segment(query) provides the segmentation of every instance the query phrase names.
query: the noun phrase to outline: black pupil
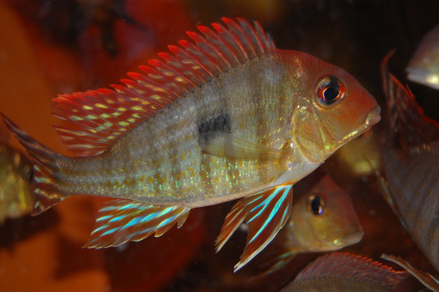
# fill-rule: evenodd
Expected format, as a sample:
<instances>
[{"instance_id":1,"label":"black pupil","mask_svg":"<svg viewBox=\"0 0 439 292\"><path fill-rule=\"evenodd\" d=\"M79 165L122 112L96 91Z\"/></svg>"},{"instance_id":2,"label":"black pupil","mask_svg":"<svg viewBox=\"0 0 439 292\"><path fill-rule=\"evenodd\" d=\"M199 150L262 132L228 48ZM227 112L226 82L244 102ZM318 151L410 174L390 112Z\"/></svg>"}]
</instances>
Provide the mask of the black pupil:
<instances>
[{"instance_id":1,"label":"black pupil","mask_svg":"<svg viewBox=\"0 0 439 292\"><path fill-rule=\"evenodd\" d=\"M330 103L334 101L336 101L335 100L339 94L339 90L338 86L333 86L329 85L325 90L323 94L326 102Z\"/></svg>"},{"instance_id":2,"label":"black pupil","mask_svg":"<svg viewBox=\"0 0 439 292\"><path fill-rule=\"evenodd\" d=\"M311 201L311 211L312 211L314 215L321 215L323 212L323 207L321 203L321 197L319 196L315 196Z\"/></svg>"}]
</instances>

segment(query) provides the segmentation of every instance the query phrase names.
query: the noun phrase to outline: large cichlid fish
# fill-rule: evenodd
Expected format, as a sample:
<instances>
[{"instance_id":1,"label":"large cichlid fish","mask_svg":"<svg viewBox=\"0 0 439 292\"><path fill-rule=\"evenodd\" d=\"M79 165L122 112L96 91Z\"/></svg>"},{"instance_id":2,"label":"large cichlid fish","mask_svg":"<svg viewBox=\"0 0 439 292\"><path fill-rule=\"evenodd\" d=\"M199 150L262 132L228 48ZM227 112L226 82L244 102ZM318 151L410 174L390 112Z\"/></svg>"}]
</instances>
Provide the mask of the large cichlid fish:
<instances>
[{"instance_id":1,"label":"large cichlid fish","mask_svg":"<svg viewBox=\"0 0 439 292\"><path fill-rule=\"evenodd\" d=\"M389 267L367 258L352 254L335 252L318 258L303 269L290 284L281 290L281 292L349 292L353 291L360 292L383 292L396 289L398 284L409 276L409 273L402 271L396 271Z\"/></svg>"},{"instance_id":2,"label":"large cichlid fish","mask_svg":"<svg viewBox=\"0 0 439 292\"><path fill-rule=\"evenodd\" d=\"M380 109L373 97L350 75L343 70L304 53L276 49L271 37L265 33L257 22L252 26L240 17L235 20L223 18L225 25L214 23L212 29L198 25L201 34L187 32L194 42L183 40L179 42L180 46L168 46L172 54L160 53L161 60L149 60L150 66L140 67L145 74L129 73L130 79L122 80L127 86L113 85L114 90L105 89L62 95L53 100L55 115L71 123L72 127L55 127L62 139L79 157L67 157L55 152L36 141L8 119L4 118L10 129L25 147L34 161L36 202L33 214L38 214L71 195L82 194L117 198L105 204L99 212L93 232L85 246L99 248L119 245L131 240L138 241L153 234L160 236L176 224L180 227L186 219L191 209L241 198L234 209L244 216L249 228L247 247L235 269L242 267L269 243L286 222L290 214L292 202L292 185L315 169L340 147L365 131L380 120ZM229 216L225 223L225 230L235 230L234 219Z\"/></svg>"},{"instance_id":3,"label":"large cichlid fish","mask_svg":"<svg viewBox=\"0 0 439 292\"><path fill-rule=\"evenodd\" d=\"M418 246L435 268L439 272L439 124L435 121L426 117L411 91L400 83L396 77L387 71L387 64L390 54L382 62L382 75L385 93L387 101L389 125L381 151L383 169L386 180L384 186L387 196L387 200L403 223L409 233Z\"/></svg>"}]
</instances>

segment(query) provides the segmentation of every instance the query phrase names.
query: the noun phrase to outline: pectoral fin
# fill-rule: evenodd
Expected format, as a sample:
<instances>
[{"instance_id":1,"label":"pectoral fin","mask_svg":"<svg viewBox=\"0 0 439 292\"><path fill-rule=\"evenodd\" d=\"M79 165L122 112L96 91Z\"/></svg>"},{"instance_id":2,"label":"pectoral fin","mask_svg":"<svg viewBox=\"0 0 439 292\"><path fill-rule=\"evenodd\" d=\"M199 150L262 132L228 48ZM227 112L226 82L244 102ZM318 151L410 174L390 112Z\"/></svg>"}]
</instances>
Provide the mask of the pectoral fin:
<instances>
[{"instance_id":1,"label":"pectoral fin","mask_svg":"<svg viewBox=\"0 0 439 292\"><path fill-rule=\"evenodd\" d=\"M282 268L287 264L296 256L298 252L294 249L289 249L291 250L286 250L280 251L280 252L273 260L269 261L268 265L270 266L266 271L259 275L262 276L267 275L272 273Z\"/></svg>"},{"instance_id":2,"label":"pectoral fin","mask_svg":"<svg viewBox=\"0 0 439 292\"><path fill-rule=\"evenodd\" d=\"M217 241L217 251L222 247L245 218L247 224L249 229L248 232L247 243L239 262L235 266L235 272L244 266L269 244L279 231L285 224L289 217L292 205L292 192L290 192L292 185L282 185L241 199L235 205L227 216Z\"/></svg>"},{"instance_id":3,"label":"pectoral fin","mask_svg":"<svg viewBox=\"0 0 439 292\"><path fill-rule=\"evenodd\" d=\"M168 231L176 222L179 229L184 223L189 213L189 208L173 206L154 206L128 200L111 200L103 205L98 214L98 218L95 223L93 230L87 242L83 247L94 248L104 248L114 246L118 246L128 241L139 241L155 233L155 237L159 237Z\"/></svg>"},{"instance_id":4,"label":"pectoral fin","mask_svg":"<svg viewBox=\"0 0 439 292\"><path fill-rule=\"evenodd\" d=\"M296 249L292 248L282 248L282 247L274 253L269 254L271 255L266 254L268 261L261 265L262 272L250 278L249 281L254 281L266 276L282 268L286 265L299 253Z\"/></svg>"},{"instance_id":5,"label":"pectoral fin","mask_svg":"<svg viewBox=\"0 0 439 292\"><path fill-rule=\"evenodd\" d=\"M225 157L231 160L249 160L254 161L255 168L261 168L265 169L267 173L266 177L266 181L269 181L285 172L288 168L286 160L291 152L291 149L286 150L269 147L259 143L240 138L226 132L207 132L200 137L200 145L204 152L211 155L219 157Z\"/></svg>"}]
</instances>

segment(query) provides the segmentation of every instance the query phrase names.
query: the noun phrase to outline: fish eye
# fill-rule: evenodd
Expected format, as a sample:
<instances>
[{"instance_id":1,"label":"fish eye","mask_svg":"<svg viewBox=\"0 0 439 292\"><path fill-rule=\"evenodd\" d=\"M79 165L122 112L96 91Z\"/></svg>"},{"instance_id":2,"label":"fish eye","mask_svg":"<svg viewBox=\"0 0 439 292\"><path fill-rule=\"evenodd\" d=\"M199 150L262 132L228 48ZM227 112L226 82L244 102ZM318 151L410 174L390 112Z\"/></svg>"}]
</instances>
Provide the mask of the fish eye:
<instances>
[{"instance_id":1,"label":"fish eye","mask_svg":"<svg viewBox=\"0 0 439 292\"><path fill-rule=\"evenodd\" d=\"M345 94L345 87L341 81L341 80L336 77L331 75L328 75L321 78L317 85L316 92L317 97L320 103L325 106L331 106L336 104L344 98Z\"/></svg>"},{"instance_id":2,"label":"fish eye","mask_svg":"<svg viewBox=\"0 0 439 292\"><path fill-rule=\"evenodd\" d=\"M22 176L24 180L30 183L33 182L34 178L34 174L33 167L30 165L26 165L23 170L23 172Z\"/></svg>"},{"instance_id":3,"label":"fish eye","mask_svg":"<svg viewBox=\"0 0 439 292\"><path fill-rule=\"evenodd\" d=\"M323 198L319 195L317 194L313 194L309 196L308 201L308 210L312 212L313 214L318 216L323 214L325 209L325 202Z\"/></svg>"}]
</instances>

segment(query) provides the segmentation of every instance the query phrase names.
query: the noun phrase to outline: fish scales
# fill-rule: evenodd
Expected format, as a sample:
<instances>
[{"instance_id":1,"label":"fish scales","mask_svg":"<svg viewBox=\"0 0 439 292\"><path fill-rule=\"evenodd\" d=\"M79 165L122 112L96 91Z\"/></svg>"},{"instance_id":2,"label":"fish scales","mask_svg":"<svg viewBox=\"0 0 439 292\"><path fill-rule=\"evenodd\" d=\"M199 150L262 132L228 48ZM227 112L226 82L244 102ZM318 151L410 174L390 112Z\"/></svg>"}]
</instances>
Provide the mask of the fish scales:
<instances>
[{"instance_id":1,"label":"fish scales","mask_svg":"<svg viewBox=\"0 0 439 292\"><path fill-rule=\"evenodd\" d=\"M292 138L287 131L281 131L286 128L296 97L284 88L275 85L290 77L282 64L282 55L261 58L245 64L211 80L208 85L191 92L117 141L110 151L98 159L90 160L78 158L72 163L71 159L66 159L59 169L68 170L69 174L59 180L70 185L65 190L60 183L60 191L71 194L80 193L110 197L123 196L150 203L171 203L196 207L193 202L208 205L234 199L226 196L231 193L236 193L236 197L241 197L243 190L242 185L253 188L261 184L267 167L246 161L240 164L221 157L206 157L198 145L200 121L208 121L220 117L230 116L230 132L237 136L275 148L282 148L281 142ZM113 175L104 174L106 169L116 170ZM297 181L301 173L290 180ZM232 170L237 170L238 174L233 177ZM119 169L122 175L116 174ZM91 173L101 173L96 176ZM102 189L101 184L107 186Z\"/></svg>"},{"instance_id":2,"label":"fish scales","mask_svg":"<svg viewBox=\"0 0 439 292\"><path fill-rule=\"evenodd\" d=\"M387 183L399 212L403 217L403 221L412 237L419 247L425 253L432 264L439 271L439 206L437 190L439 189L439 173L438 175L439 163L438 156L426 153L409 157L401 151L395 150L394 146L395 141L389 140L384 147L382 156L385 173L393 174L386 176ZM410 182L408 185L403 182Z\"/></svg>"},{"instance_id":3,"label":"fish scales","mask_svg":"<svg viewBox=\"0 0 439 292\"><path fill-rule=\"evenodd\" d=\"M115 90L103 89L81 93L61 95L53 101L56 116L71 123L72 127L55 127L61 139L78 157L69 157L58 154L35 140L4 116L7 125L25 147L34 161L36 201L33 214L38 214L71 195L83 194L116 198L102 206L86 247L100 248L120 245L128 241L138 241L151 235L160 236L176 224L179 228L186 219L191 208L215 204L241 198L229 214L237 213L239 217L228 216L223 226L229 226L227 238L244 219L249 227L248 243L237 269L243 266L264 248L285 224L291 211L292 197L292 185L315 169L340 147L365 131L380 120L380 109L376 102L356 80L343 70L304 53L276 49L269 35L265 33L257 22L252 26L241 18L222 18L224 24L212 24L213 29L199 25L200 34L187 32L193 43L182 39L177 46L169 46L170 53L160 53L161 60L150 60L149 65L140 67L145 73L127 73L133 79L122 79L126 86L112 85Z\"/></svg>"},{"instance_id":4,"label":"fish scales","mask_svg":"<svg viewBox=\"0 0 439 292\"><path fill-rule=\"evenodd\" d=\"M386 138L382 146L381 152L383 169L386 176L387 187L392 199L388 199L411 236L418 246L435 268L439 272L439 198L438 194L439 186L439 123L425 116L421 108L417 103L414 96L409 89L403 86L392 74L387 71L387 62L390 57L390 53L382 62L382 71L384 88L389 109L388 114L390 123Z\"/></svg>"}]
</instances>

